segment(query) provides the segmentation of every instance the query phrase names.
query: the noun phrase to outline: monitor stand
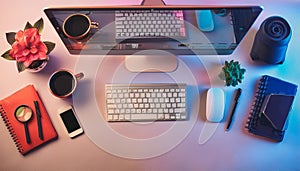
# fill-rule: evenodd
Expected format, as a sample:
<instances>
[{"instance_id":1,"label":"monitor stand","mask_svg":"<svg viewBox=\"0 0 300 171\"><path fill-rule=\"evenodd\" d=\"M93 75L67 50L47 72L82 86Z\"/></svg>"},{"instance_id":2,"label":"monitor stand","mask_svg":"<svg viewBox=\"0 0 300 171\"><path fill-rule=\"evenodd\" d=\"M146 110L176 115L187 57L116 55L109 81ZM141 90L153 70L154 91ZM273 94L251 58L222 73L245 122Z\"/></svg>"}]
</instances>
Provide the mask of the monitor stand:
<instances>
[{"instance_id":1,"label":"monitor stand","mask_svg":"<svg viewBox=\"0 0 300 171\"><path fill-rule=\"evenodd\" d=\"M172 72L176 70L178 65L177 57L175 55L165 52L165 54L160 54L154 53L147 55L142 54L140 55L133 55L125 56L125 65L128 70L132 72Z\"/></svg>"},{"instance_id":2,"label":"monitor stand","mask_svg":"<svg viewBox=\"0 0 300 171\"><path fill-rule=\"evenodd\" d=\"M165 0L142 0L141 4L139 5L147 5L151 6L152 5L157 5L155 6L160 5L166 5L164 1Z\"/></svg>"},{"instance_id":3,"label":"monitor stand","mask_svg":"<svg viewBox=\"0 0 300 171\"><path fill-rule=\"evenodd\" d=\"M128 70L132 72L171 72L177 69L178 64L176 56L170 53L162 51L156 50L149 50L147 51L143 51L142 54L136 54L125 56L125 65ZM142 0L141 5L149 6L154 5L159 5L163 6L166 5L163 0Z\"/></svg>"}]
</instances>

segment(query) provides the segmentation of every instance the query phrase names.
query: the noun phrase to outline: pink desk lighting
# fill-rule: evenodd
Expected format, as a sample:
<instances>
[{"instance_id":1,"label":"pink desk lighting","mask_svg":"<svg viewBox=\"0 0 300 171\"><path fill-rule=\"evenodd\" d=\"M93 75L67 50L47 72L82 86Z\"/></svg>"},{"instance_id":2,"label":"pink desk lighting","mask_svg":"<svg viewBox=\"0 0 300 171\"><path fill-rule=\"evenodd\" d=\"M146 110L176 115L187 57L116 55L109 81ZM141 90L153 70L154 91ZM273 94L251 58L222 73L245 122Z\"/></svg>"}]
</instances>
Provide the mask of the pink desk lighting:
<instances>
[{"instance_id":1,"label":"pink desk lighting","mask_svg":"<svg viewBox=\"0 0 300 171\"><path fill-rule=\"evenodd\" d=\"M50 59L46 67L40 72L36 73L26 72L18 73L15 63L4 59L0 59L0 100L28 84L34 84L47 110L55 128L59 136L58 139L24 156L18 152L3 121L0 121L0 170L300 170L299 162L300 154L300 102L299 91L295 98L294 104L290 113L289 124L283 142L275 143L248 133L244 127L251 108L258 79L266 73L300 85L299 75L300 33L300 2L293 0L278 0L270 2L266 0L222 1L166 0L165 4L208 5L261 5L264 9L247 34L232 55L219 58L203 56L201 64L197 58L179 58L179 68L173 73L143 73L139 74L131 73L124 68L124 57L105 58L88 56L76 55L70 55L60 38L42 10L48 7L133 5L141 4L141 0L130 1L116 0L106 0L100 1L88 0L82 1L76 0L28 1L9 1L5 0L1 2L0 34L0 50L1 54L11 47L5 39L5 33L22 29L27 21L33 22L42 17L45 23L42 39L57 43L56 47L50 54ZM121 82L128 80L134 80L148 82L179 81L188 83L192 95L189 100L191 116L188 122L144 123L107 123L104 119L104 84L110 82ZM265 65L252 61L249 55L255 34L263 20L272 15L278 15L284 17L290 24L293 32L286 56L285 62L281 65ZM221 68L215 67L216 63L236 58L247 71L243 83L238 86L243 90L230 131L226 133L227 119L232 104L235 88L225 87L216 79ZM60 68L67 68L77 73L83 70L85 77L79 81L78 86L72 98L62 99L53 96L48 88L48 80L51 74ZM225 119L217 125L213 125L205 121L205 92L211 85L215 84L223 88L225 92ZM74 139L69 138L60 122L57 108L65 104L73 104L85 133ZM213 134L205 142L198 140L203 129L213 130Z\"/></svg>"}]
</instances>

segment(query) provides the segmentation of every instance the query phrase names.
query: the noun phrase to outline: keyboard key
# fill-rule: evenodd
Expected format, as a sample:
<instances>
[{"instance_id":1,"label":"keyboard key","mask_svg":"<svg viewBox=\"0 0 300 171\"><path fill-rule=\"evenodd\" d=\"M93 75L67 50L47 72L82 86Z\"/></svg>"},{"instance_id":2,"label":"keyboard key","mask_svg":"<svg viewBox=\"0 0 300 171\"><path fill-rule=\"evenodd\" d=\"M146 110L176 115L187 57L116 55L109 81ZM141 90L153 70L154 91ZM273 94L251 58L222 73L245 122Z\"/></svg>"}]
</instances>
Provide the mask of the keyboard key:
<instances>
[{"instance_id":1,"label":"keyboard key","mask_svg":"<svg viewBox=\"0 0 300 171\"><path fill-rule=\"evenodd\" d=\"M134 114L136 115L131 115L131 119L132 121L139 120L157 120L157 115L155 114Z\"/></svg>"}]
</instances>

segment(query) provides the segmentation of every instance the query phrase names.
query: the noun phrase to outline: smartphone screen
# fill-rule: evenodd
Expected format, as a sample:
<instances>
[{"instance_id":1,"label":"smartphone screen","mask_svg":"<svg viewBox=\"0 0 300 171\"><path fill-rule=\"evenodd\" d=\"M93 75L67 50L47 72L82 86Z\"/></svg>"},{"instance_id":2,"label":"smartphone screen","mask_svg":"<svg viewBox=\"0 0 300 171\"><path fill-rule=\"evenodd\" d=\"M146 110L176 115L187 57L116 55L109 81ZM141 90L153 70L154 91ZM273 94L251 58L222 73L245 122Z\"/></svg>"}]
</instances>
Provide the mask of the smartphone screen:
<instances>
[{"instance_id":1,"label":"smartphone screen","mask_svg":"<svg viewBox=\"0 0 300 171\"><path fill-rule=\"evenodd\" d=\"M79 123L78 122L72 109L70 109L60 114L61 117L63 122L67 129L68 133L71 133L81 128Z\"/></svg>"}]
</instances>

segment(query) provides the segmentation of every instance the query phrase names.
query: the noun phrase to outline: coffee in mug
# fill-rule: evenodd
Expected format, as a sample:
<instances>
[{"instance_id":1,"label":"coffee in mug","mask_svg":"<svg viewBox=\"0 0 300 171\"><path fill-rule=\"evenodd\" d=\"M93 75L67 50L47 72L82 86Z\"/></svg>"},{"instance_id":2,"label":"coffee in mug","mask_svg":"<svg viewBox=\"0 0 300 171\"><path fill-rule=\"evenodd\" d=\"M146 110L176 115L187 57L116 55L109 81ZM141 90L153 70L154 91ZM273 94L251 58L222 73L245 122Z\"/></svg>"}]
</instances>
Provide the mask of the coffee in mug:
<instances>
[{"instance_id":1,"label":"coffee in mug","mask_svg":"<svg viewBox=\"0 0 300 171\"><path fill-rule=\"evenodd\" d=\"M52 74L49 80L49 86L51 93L57 97L63 98L68 97L74 92L77 86L77 81L84 77L83 73L79 73L75 75L70 72L71 71L65 70L59 70Z\"/></svg>"},{"instance_id":2,"label":"coffee in mug","mask_svg":"<svg viewBox=\"0 0 300 171\"><path fill-rule=\"evenodd\" d=\"M86 37L90 31L91 28L98 28L99 24L96 22L92 22L88 16L84 14L77 13L75 14L69 15L64 21L62 27L64 33L67 37L71 39L78 40L82 39Z\"/></svg>"}]
</instances>

